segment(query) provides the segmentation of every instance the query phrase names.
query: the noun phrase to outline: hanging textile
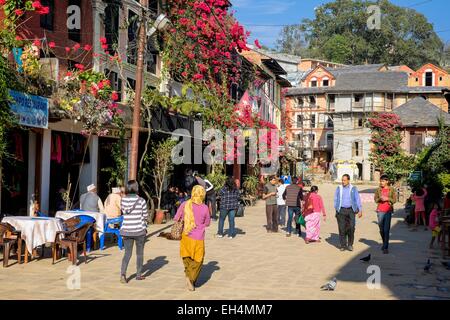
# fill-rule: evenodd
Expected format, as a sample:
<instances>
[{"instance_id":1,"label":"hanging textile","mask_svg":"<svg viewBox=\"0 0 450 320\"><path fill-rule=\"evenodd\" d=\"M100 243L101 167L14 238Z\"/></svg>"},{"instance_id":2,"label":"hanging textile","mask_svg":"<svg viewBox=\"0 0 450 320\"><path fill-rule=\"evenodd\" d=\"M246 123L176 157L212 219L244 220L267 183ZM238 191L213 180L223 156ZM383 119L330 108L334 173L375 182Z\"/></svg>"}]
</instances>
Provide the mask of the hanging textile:
<instances>
[{"instance_id":1,"label":"hanging textile","mask_svg":"<svg viewBox=\"0 0 450 320\"><path fill-rule=\"evenodd\" d=\"M52 134L52 137L51 160L55 161L59 164L63 163L62 162L62 145L61 136L58 134Z\"/></svg>"}]
</instances>

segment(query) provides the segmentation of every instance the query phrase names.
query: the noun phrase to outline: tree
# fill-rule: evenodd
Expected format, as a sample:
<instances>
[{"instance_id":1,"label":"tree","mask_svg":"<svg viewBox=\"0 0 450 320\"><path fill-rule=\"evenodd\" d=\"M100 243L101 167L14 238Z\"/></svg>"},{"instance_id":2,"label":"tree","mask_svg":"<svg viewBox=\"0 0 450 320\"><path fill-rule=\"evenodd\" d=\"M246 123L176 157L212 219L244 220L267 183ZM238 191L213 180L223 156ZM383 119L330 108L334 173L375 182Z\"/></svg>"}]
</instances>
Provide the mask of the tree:
<instances>
[{"instance_id":1,"label":"tree","mask_svg":"<svg viewBox=\"0 0 450 320\"><path fill-rule=\"evenodd\" d=\"M312 57L329 60L336 60L350 64L381 63L392 65L406 64L412 68L416 68L428 62L439 64L442 56L443 46L442 42L425 16L410 8L405 8L394 5L387 0L374 1L352 0L337 0L318 7L315 12L315 19L304 19L300 25L287 28L290 32L283 33L279 41L283 43L291 41L296 48L291 49L287 46L279 49L294 51L301 47L303 37L308 46L308 51ZM371 30L367 24L374 12L367 11L370 5L378 5L381 10L381 20L380 29ZM333 50L333 45L336 45L337 53Z\"/></svg>"},{"instance_id":2,"label":"tree","mask_svg":"<svg viewBox=\"0 0 450 320\"><path fill-rule=\"evenodd\" d=\"M370 155L370 159L376 168L380 170L382 174L387 174L392 181L397 181L401 178L406 176L411 172L413 162L404 152L401 147L402 139L401 133L398 129L402 127L400 119L396 114L390 113L376 114L374 117L369 119L369 123L371 128L372 133L371 142L373 145Z\"/></svg>"},{"instance_id":3,"label":"tree","mask_svg":"<svg viewBox=\"0 0 450 320\"><path fill-rule=\"evenodd\" d=\"M304 37L304 33L302 30L300 25L287 25L289 26L284 26L279 35L279 38L276 43L276 49L281 52L293 55L302 56L307 54L307 44Z\"/></svg>"}]
</instances>

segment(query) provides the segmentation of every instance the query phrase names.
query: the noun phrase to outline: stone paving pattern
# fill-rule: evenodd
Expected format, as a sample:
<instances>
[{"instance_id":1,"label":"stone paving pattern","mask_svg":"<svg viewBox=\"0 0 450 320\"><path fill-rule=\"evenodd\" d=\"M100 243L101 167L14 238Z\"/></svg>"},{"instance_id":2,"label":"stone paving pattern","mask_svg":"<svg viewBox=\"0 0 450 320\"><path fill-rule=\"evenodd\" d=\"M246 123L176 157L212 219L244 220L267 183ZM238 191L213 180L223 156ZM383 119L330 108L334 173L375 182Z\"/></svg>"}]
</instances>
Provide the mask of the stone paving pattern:
<instances>
[{"instance_id":1,"label":"stone paving pattern","mask_svg":"<svg viewBox=\"0 0 450 320\"><path fill-rule=\"evenodd\" d=\"M236 226L240 231L235 239L216 239L217 222L213 222L207 231L206 240L206 256L198 287L194 293L186 290L182 263L179 257L179 243L156 237L162 229L169 230L169 225L149 225L149 240L145 246L144 268L147 278L144 282L132 280L126 285L119 283L120 266L123 253L109 242L105 251L95 251L88 254L88 263L84 264L84 258L80 257L81 290L69 290L66 285L69 276L66 272L69 264L65 257L53 266L50 256L51 249L47 248L46 258L34 260L27 264L18 265L11 258L12 266L0 269L0 282L2 286L2 299L85 299L89 300L106 299L179 299L183 300L196 299L318 299L322 300L335 299L450 299L450 272L442 267L440 249L428 250L431 232L420 230L412 233L403 222L403 204L396 204L397 213L392 221L391 254L383 255L380 249L380 238L376 222L375 203L364 203L364 217L357 220L354 251L341 252L337 249L338 241L337 225L332 204L335 185L325 184L318 187L324 200L328 216L327 222L322 224L322 243L306 245L297 235L287 238L284 232L269 235L264 228L266 220L263 200L254 207L246 208L245 218L236 218ZM381 266L381 289L371 291L366 285L368 265L358 259L372 253L372 264ZM339 280L335 292L323 292L318 288L334 276ZM429 274L424 272L423 268L428 258L432 260L433 266ZM135 273L135 255L129 265L128 278ZM374 186L358 186L364 192L374 192Z\"/></svg>"}]
</instances>

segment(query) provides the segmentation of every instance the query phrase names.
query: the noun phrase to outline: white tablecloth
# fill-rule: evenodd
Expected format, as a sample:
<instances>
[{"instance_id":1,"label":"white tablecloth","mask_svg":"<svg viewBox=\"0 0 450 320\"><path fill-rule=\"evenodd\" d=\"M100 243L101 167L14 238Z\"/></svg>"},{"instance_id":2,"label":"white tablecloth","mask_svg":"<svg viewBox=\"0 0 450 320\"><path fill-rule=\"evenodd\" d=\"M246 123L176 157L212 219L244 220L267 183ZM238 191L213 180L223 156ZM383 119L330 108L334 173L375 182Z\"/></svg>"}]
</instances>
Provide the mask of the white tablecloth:
<instances>
[{"instance_id":1,"label":"white tablecloth","mask_svg":"<svg viewBox=\"0 0 450 320\"><path fill-rule=\"evenodd\" d=\"M97 231L102 235L104 231L104 229L105 223L107 219L106 214L102 213L86 211L58 211L55 216L55 217L60 218L64 220L77 216L82 215L90 216L96 220L95 227L96 231Z\"/></svg>"},{"instance_id":2,"label":"white tablecloth","mask_svg":"<svg viewBox=\"0 0 450 320\"><path fill-rule=\"evenodd\" d=\"M22 216L9 216L3 218L1 222L8 223L21 232L22 238L25 240L27 249L31 253L33 249L37 247L45 244L54 242L57 231L63 231L63 225L61 220L56 218L46 218Z\"/></svg>"}]
</instances>

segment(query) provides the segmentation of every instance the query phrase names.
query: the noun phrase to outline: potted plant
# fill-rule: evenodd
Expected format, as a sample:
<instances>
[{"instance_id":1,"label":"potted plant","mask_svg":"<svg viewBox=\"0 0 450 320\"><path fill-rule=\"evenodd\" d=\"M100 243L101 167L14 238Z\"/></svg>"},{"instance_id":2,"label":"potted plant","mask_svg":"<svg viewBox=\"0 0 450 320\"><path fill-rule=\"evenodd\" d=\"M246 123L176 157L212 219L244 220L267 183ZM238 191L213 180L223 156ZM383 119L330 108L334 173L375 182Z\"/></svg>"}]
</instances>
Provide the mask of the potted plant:
<instances>
[{"instance_id":1,"label":"potted plant","mask_svg":"<svg viewBox=\"0 0 450 320\"><path fill-rule=\"evenodd\" d=\"M159 143L153 149L151 153L150 158L153 162L153 169L152 174L156 196L157 201L155 211L155 217L154 224L161 224L165 218L165 210L161 210L161 202L163 190L166 181L172 173L173 168L172 155L172 150L176 143L176 142L169 138Z\"/></svg>"}]
</instances>

